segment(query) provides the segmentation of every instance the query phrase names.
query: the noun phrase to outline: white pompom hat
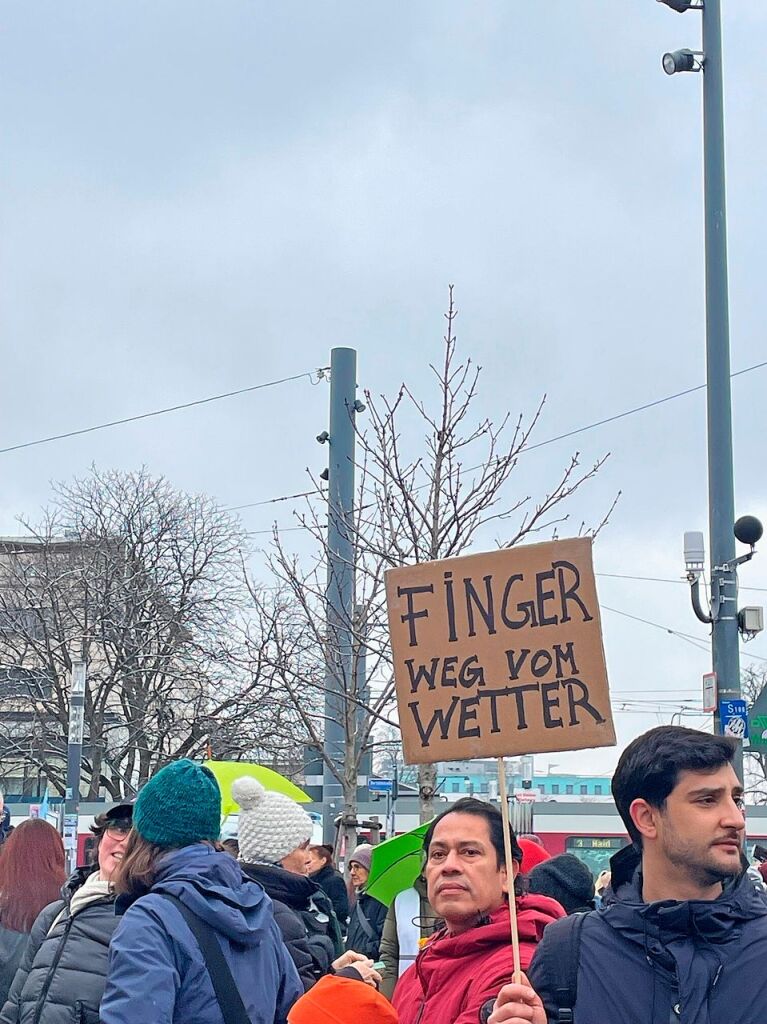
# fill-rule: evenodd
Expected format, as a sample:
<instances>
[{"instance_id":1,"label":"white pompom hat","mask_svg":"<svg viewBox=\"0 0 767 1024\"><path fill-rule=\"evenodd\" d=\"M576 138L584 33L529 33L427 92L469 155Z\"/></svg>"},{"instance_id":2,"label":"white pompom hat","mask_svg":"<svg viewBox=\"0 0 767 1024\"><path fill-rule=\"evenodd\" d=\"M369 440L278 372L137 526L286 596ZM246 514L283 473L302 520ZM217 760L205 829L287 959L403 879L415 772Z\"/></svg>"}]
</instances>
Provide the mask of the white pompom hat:
<instances>
[{"instance_id":1,"label":"white pompom hat","mask_svg":"<svg viewBox=\"0 0 767 1024\"><path fill-rule=\"evenodd\" d=\"M244 863L262 862L276 864L312 837L312 822L309 816L295 801L284 795L265 790L262 784L252 777L241 777L232 783L232 797L240 808L238 832L239 856Z\"/></svg>"}]
</instances>

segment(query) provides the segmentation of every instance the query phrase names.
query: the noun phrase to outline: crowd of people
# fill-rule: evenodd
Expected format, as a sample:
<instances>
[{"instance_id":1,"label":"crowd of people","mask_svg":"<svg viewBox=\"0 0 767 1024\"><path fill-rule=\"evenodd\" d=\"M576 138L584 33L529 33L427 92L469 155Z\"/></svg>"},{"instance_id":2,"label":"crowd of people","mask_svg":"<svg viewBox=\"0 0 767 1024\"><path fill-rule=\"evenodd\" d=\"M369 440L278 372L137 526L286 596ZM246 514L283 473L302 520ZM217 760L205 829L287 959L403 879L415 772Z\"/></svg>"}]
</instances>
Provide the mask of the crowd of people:
<instances>
[{"instance_id":1,"label":"crowd of people","mask_svg":"<svg viewBox=\"0 0 767 1024\"><path fill-rule=\"evenodd\" d=\"M247 777L235 781L232 794L240 808L237 840L220 843L221 793L209 769L185 759L164 766L130 802L119 803L94 818L95 860L66 880L62 839L47 821L32 818L11 831L0 849L0 1024L436 1024L720 1024L760 1024L765 1018L760 968L767 949L767 894L760 875L747 869L742 787L732 767L734 741L678 727L658 727L635 740L622 754L613 779L613 796L631 841L596 879L579 859L567 853L552 857L536 836L511 836L511 863L506 862L503 823L498 807L469 796L447 806L424 832L421 874L386 906L368 890L374 848L363 843L346 856L349 884L333 864L333 847L312 844L312 821L300 805ZM520 961L516 965L510 936L510 900L515 902Z\"/></svg>"}]
</instances>

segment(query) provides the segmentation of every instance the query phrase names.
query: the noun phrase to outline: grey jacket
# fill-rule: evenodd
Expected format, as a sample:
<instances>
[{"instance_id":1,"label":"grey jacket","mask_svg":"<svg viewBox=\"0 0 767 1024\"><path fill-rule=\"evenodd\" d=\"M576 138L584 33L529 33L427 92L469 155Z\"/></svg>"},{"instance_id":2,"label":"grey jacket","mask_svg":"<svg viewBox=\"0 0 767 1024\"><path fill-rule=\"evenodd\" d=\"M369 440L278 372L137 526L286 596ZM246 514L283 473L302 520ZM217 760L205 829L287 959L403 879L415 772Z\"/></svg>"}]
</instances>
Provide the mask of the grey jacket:
<instances>
[{"instance_id":1,"label":"grey jacket","mask_svg":"<svg viewBox=\"0 0 767 1024\"><path fill-rule=\"evenodd\" d=\"M98 1011L106 980L109 943L119 919L115 917L114 897L105 896L88 903L72 915L69 910L71 898L93 869L79 869L63 889L64 898L44 908L34 923L24 956L0 1015L0 1024L97 1024L99 1017Z\"/></svg>"}]
</instances>

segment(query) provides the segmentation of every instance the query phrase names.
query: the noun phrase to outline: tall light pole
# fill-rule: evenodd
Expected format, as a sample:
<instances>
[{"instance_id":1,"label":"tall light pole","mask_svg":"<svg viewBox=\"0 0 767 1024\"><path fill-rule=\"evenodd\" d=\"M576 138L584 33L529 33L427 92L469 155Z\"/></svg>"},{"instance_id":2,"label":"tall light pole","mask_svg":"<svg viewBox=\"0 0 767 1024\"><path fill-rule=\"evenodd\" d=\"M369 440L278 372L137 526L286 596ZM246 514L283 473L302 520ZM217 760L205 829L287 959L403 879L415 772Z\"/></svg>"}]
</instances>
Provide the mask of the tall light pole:
<instances>
[{"instance_id":1,"label":"tall light pole","mask_svg":"<svg viewBox=\"0 0 767 1024\"><path fill-rule=\"evenodd\" d=\"M663 68L669 75L681 71L702 71L703 93L704 200L705 214L705 278L709 521L711 561L712 663L717 679L719 701L741 699L734 523L735 519L732 435L726 221L723 79L720 0L703 0L692 5L678 0L660 0L676 12L699 11L702 18L702 51L681 50L663 55ZM736 758L736 772L743 778L742 748L739 743ZM714 730L721 735L722 725L717 706Z\"/></svg>"}]
</instances>

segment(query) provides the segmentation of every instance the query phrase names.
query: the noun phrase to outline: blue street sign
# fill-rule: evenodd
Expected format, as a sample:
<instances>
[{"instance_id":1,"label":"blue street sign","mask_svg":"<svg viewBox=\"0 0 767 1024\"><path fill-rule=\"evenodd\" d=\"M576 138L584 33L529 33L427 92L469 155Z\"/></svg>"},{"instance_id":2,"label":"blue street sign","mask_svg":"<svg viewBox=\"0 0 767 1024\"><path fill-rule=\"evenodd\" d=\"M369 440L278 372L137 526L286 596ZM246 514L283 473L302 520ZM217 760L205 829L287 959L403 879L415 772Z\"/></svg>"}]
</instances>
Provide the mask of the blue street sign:
<instances>
[{"instance_id":1,"label":"blue street sign","mask_svg":"<svg viewBox=\"0 0 767 1024\"><path fill-rule=\"evenodd\" d=\"M723 700L719 702L719 711L723 734L742 740L748 739L748 720L747 705L745 700Z\"/></svg>"},{"instance_id":2,"label":"blue street sign","mask_svg":"<svg viewBox=\"0 0 767 1024\"><path fill-rule=\"evenodd\" d=\"M370 792L389 793L393 791L393 780L389 779L369 779L368 784L368 788Z\"/></svg>"}]
</instances>

